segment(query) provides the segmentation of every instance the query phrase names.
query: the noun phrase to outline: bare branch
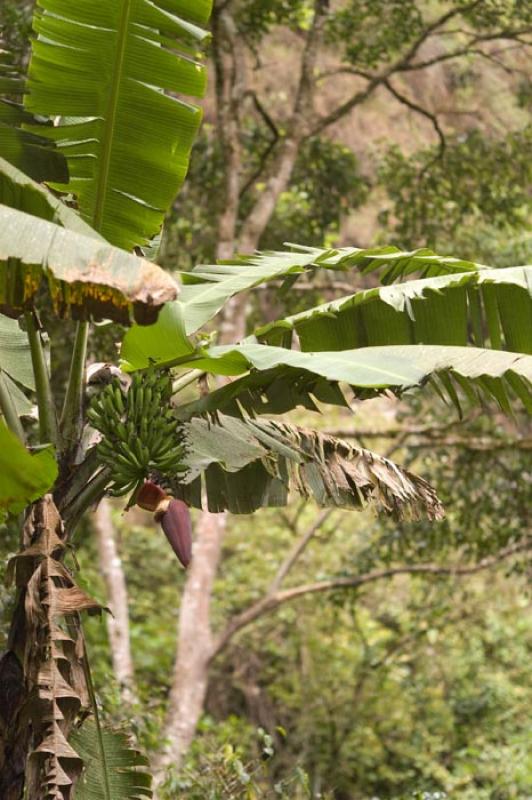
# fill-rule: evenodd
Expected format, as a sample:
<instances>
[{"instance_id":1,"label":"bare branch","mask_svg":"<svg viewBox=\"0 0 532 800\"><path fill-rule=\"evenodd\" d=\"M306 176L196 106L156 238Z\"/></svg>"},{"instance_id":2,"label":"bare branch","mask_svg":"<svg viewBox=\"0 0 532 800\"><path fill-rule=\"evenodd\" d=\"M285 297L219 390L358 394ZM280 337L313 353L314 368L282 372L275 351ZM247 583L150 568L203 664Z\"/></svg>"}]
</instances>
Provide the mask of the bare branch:
<instances>
[{"instance_id":1,"label":"bare branch","mask_svg":"<svg viewBox=\"0 0 532 800\"><path fill-rule=\"evenodd\" d=\"M324 73L321 77L327 78L337 74L351 74L363 78L368 81L366 87L358 91L327 115L323 116L313 128L309 135L317 135L344 116L367 99L378 87L382 85L395 73L406 72L424 69L438 63L470 54L478 44L491 41L509 39L527 45L528 42L521 40L520 36L531 32L529 28L500 30L489 34L477 35L468 34L471 38L467 45L451 52L442 54L423 61L413 62L421 47L430 37L442 34L441 28L454 17L468 11L472 10L480 4L482 0L476 0L466 6L452 9L441 16L425 28L406 52L392 64L385 68L380 73L375 74L353 67L346 67Z\"/></svg>"},{"instance_id":2,"label":"bare branch","mask_svg":"<svg viewBox=\"0 0 532 800\"><path fill-rule=\"evenodd\" d=\"M247 191L252 187L265 171L269 158L273 151L280 137L278 129L275 123L262 104L255 91L248 91L246 96L250 96L257 111L264 121L272 134L271 140L259 158L259 164L257 168L248 179L240 192L240 199L244 196Z\"/></svg>"},{"instance_id":3,"label":"bare branch","mask_svg":"<svg viewBox=\"0 0 532 800\"><path fill-rule=\"evenodd\" d=\"M405 565L372 571L363 575L332 579L298 586L267 595L233 618L215 642L210 655L211 661L226 647L235 634L252 623L257 619L286 603L291 602L303 596L343 589L352 589L399 575L428 575L458 577L472 575L492 567L509 558L532 549L532 538L503 549L493 556L486 557L476 564L468 565L455 564L449 565L442 565L435 563L426 563Z\"/></svg>"},{"instance_id":4,"label":"bare branch","mask_svg":"<svg viewBox=\"0 0 532 800\"><path fill-rule=\"evenodd\" d=\"M446 146L446 140L436 115L426 109L417 103L409 99L395 88L388 79L384 79L383 84L393 97L413 111L425 117L432 125L439 139L439 149L436 158L431 160L421 171L424 172L436 161L442 158L444 154Z\"/></svg>"},{"instance_id":5,"label":"bare branch","mask_svg":"<svg viewBox=\"0 0 532 800\"><path fill-rule=\"evenodd\" d=\"M470 40L467 45L459 49L438 55L420 62L410 63L406 63L398 68L396 71L401 72L408 72L422 70L442 62L458 58L473 53L484 55L484 51L478 51L475 46L485 42L501 40L510 40L519 42L523 46L530 46L529 42L522 41L519 37L521 33L532 33L532 29L524 29L519 31L498 31L492 34L473 36Z\"/></svg>"},{"instance_id":6,"label":"bare branch","mask_svg":"<svg viewBox=\"0 0 532 800\"><path fill-rule=\"evenodd\" d=\"M279 568L269 587L267 594L272 595L277 592L287 575L317 532L329 518L335 509L333 508L328 508L321 513L316 520L303 534L295 543L293 547Z\"/></svg>"}]
</instances>

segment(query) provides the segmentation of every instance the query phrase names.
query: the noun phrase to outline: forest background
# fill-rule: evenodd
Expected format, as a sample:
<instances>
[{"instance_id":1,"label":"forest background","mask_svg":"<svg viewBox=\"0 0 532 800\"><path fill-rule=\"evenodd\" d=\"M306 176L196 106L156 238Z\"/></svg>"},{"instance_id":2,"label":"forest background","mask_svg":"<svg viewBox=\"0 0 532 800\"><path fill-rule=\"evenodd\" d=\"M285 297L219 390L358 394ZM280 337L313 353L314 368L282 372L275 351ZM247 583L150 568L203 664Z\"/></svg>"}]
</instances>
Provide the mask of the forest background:
<instances>
[{"instance_id":1,"label":"forest background","mask_svg":"<svg viewBox=\"0 0 532 800\"><path fill-rule=\"evenodd\" d=\"M93 667L111 722L132 721L141 745L162 766L161 740L177 741L162 797L213 798L261 797L404 798L414 795L479 800L530 798L532 771L529 737L531 623L525 559L531 502L530 439L521 422L479 414L461 419L455 409L433 398L366 402L363 413L317 416L301 411L296 419L391 454L438 486L449 515L443 523L391 524L369 513L320 512L308 502L250 517L229 517L209 539L218 543L205 560L203 574L184 575L146 514L102 503L93 528L87 524L76 536L82 579L100 586L99 599L113 610L115 618L86 624ZM259 0L218 4L213 17L209 95L189 177L166 223L160 261L170 270L289 241L332 246L393 243L405 248L424 246L500 266L530 262L530 33L530 12L518 3L332 2L326 31L310 26L312 3ZM320 285L301 282L282 296L274 289L259 291L259 307L234 305L223 324L238 335L260 310L261 319L296 312L347 290L324 276ZM22 63L26 57L32 3L4 1L1 11L4 35ZM102 329L101 339L113 353L113 333ZM316 593L311 586L327 581L331 589ZM11 599L0 596L6 620ZM209 521L196 516L199 534Z\"/></svg>"}]
</instances>

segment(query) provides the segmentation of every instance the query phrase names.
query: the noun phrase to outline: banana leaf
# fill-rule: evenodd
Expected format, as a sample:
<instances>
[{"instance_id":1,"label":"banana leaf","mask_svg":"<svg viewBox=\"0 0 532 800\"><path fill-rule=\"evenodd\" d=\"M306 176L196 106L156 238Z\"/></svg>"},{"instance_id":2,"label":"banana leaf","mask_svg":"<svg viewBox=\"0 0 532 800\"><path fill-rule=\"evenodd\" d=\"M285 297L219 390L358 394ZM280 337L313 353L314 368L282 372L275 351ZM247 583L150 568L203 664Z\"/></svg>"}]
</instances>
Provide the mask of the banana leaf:
<instances>
[{"instance_id":1,"label":"banana leaf","mask_svg":"<svg viewBox=\"0 0 532 800\"><path fill-rule=\"evenodd\" d=\"M180 409L182 419L207 412L223 411L238 415L240 406L250 413L283 413L298 405L317 408L315 400L327 403L345 402L339 389L341 385L350 386L356 397L365 398L390 390L398 394L430 382L460 407L456 387L465 394L468 402L481 403L484 398L495 400L505 413L510 413L514 403L532 411L532 356L470 347L419 345L370 347L336 352L310 353L251 343L210 348L203 358L197 356L187 365L221 375L247 375Z\"/></svg>"},{"instance_id":2,"label":"banana leaf","mask_svg":"<svg viewBox=\"0 0 532 800\"><path fill-rule=\"evenodd\" d=\"M435 277L361 291L258 328L254 333L261 342L290 346L296 332L301 349L306 351L339 350L378 345L415 344L419 343L463 346L471 342L481 347L488 341L492 348L532 354L532 266L518 267L481 270Z\"/></svg>"},{"instance_id":3,"label":"banana leaf","mask_svg":"<svg viewBox=\"0 0 532 800\"><path fill-rule=\"evenodd\" d=\"M442 519L443 509L434 490L424 480L377 454L323 433L271 420L237 419L221 414L211 417L193 419L182 428L189 448L185 463L188 469L186 477L173 485L173 491L188 502L199 507L206 496L208 509L213 512L228 510L233 513L248 514L263 506L285 506L292 491L312 498L320 505L360 509L369 504L377 510L396 519L416 519L424 515L431 519Z\"/></svg>"},{"instance_id":4,"label":"banana leaf","mask_svg":"<svg viewBox=\"0 0 532 800\"><path fill-rule=\"evenodd\" d=\"M141 323L153 323L163 303L176 299L179 287L164 271L152 263L111 246L95 238L86 236L5 206L0 206L0 311L9 315L17 315L34 302L42 282L47 285L55 313L61 316L108 318L127 324L134 318Z\"/></svg>"},{"instance_id":5,"label":"banana leaf","mask_svg":"<svg viewBox=\"0 0 532 800\"><path fill-rule=\"evenodd\" d=\"M111 243L128 250L148 242L159 230L166 212L185 177L191 147L201 119L201 110L181 98L203 96L206 82L205 71L197 57L199 47L207 35L201 26L207 22L211 7L210 0L140 0L94 0L90 3L73 3L69 0L37 0L33 24L37 37L33 44L24 107L33 114L60 118L59 126L39 130L39 134L54 142L67 159L70 178L68 184L55 187L76 194L82 217Z\"/></svg>"}]
</instances>

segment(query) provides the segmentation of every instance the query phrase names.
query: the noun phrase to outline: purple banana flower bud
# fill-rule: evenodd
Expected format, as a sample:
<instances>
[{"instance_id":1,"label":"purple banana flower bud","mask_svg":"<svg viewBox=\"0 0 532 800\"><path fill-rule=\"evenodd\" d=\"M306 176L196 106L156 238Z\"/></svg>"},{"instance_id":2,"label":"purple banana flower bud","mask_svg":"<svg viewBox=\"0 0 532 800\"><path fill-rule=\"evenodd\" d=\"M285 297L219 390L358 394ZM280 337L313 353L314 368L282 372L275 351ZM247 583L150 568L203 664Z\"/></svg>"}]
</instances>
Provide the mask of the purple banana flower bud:
<instances>
[{"instance_id":1,"label":"purple banana flower bud","mask_svg":"<svg viewBox=\"0 0 532 800\"><path fill-rule=\"evenodd\" d=\"M176 499L171 499L168 503L164 501L156 512L155 517L160 523L167 538L182 565L187 568L191 560L192 550L192 527L190 513L188 507L183 501Z\"/></svg>"}]
</instances>

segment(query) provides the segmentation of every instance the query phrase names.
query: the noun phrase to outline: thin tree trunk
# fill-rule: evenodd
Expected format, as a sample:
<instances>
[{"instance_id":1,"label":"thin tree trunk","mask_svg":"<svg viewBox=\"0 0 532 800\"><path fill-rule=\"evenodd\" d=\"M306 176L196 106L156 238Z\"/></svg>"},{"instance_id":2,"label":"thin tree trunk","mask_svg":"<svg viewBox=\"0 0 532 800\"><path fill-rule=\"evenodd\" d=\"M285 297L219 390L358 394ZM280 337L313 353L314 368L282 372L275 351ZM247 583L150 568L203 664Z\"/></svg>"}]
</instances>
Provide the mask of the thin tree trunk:
<instances>
[{"instance_id":1,"label":"thin tree trunk","mask_svg":"<svg viewBox=\"0 0 532 800\"><path fill-rule=\"evenodd\" d=\"M96 534L99 556L100 567L106 586L107 600L112 616L107 614L107 626L114 673L119 684L122 701L130 707L136 700L133 662L131 652L130 639L128 593L123 567L117 545L111 510L111 503L106 499L102 499L94 514L94 529Z\"/></svg>"},{"instance_id":2,"label":"thin tree trunk","mask_svg":"<svg viewBox=\"0 0 532 800\"><path fill-rule=\"evenodd\" d=\"M327 0L315 0L315 20L302 56L299 84L287 135L280 143L266 184L243 223L237 240L237 227L240 208L241 156L239 108L245 94L245 61L241 53L234 23L228 12L222 11L215 19L214 24L219 37L215 44L217 123L225 158L226 171L224 212L219 221L217 259L230 258L235 251L250 253L256 249L273 214L280 196L288 187L296 161L300 144L306 132L305 118L312 101L313 76L318 46L327 8ZM208 671L212 648L212 636L210 624L210 606L213 587L221 556L222 542L226 524L225 516L203 512L197 527L194 556L182 595L174 676L164 732L168 743L165 749L156 759L157 781L162 780L162 771L170 764L177 770L194 737L203 709L208 683ZM239 294L226 304L220 328L220 344L226 344L241 340L245 334L247 295ZM222 36L228 46L223 53Z\"/></svg>"},{"instance_id":3,"label":"thin tree trunk","mask_svg":"<svg viewBox=\"0 0 532 800\"><path fill-rule=\"evenodd\" d=\"M212 649L212 635L210 623L210 611L212 591L220 559L226 520L225 515L202 512L198 526L192 560L181 602L179 621L178 645L168 714L164 731L165 747L155 765L160 771L171 765L177 770L194 737L199 719L203 710L208 680L208 665Z\"/></svg>"}]
</instances>

